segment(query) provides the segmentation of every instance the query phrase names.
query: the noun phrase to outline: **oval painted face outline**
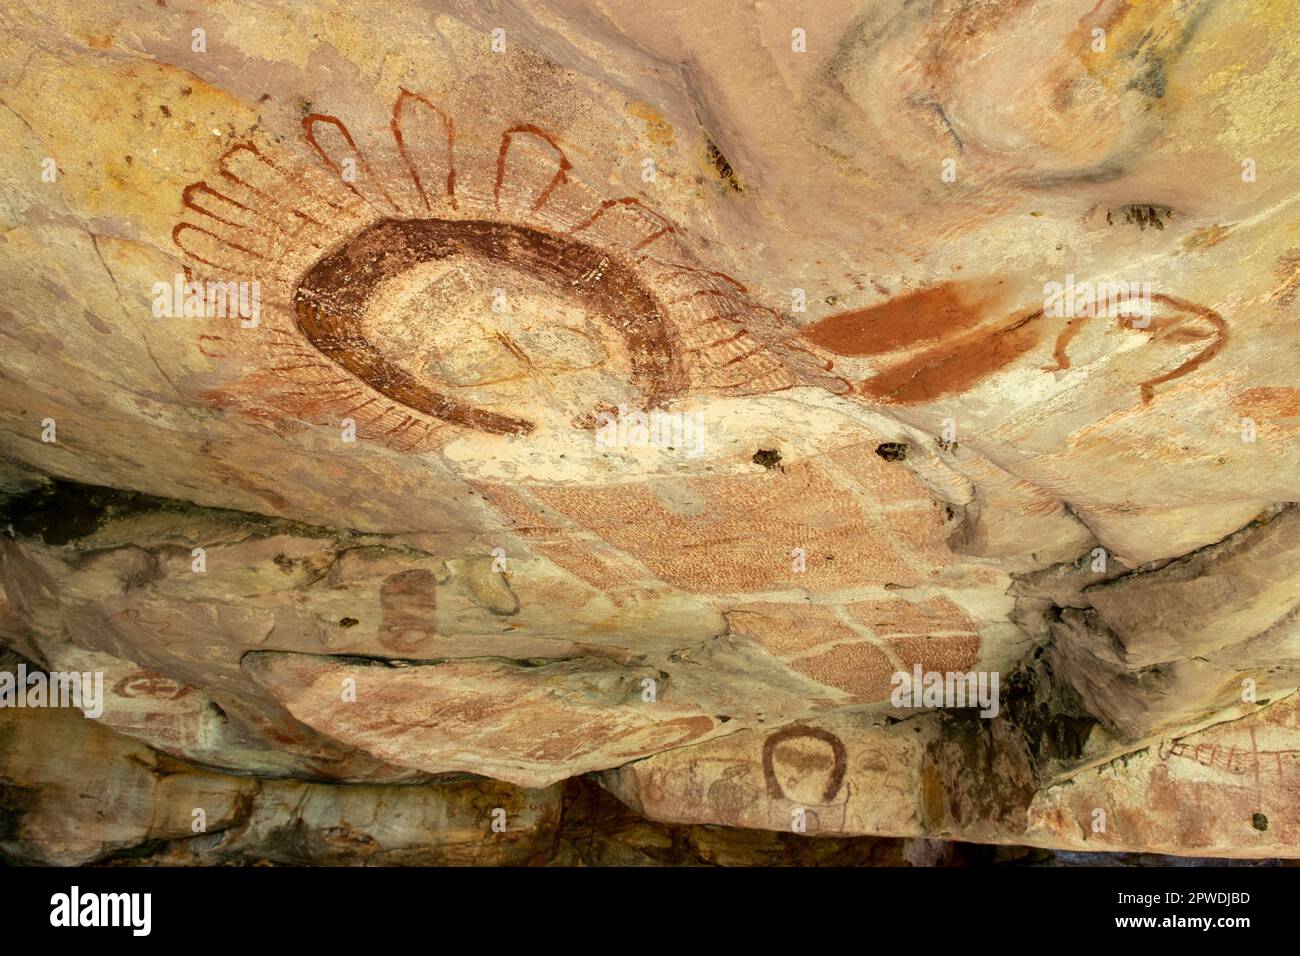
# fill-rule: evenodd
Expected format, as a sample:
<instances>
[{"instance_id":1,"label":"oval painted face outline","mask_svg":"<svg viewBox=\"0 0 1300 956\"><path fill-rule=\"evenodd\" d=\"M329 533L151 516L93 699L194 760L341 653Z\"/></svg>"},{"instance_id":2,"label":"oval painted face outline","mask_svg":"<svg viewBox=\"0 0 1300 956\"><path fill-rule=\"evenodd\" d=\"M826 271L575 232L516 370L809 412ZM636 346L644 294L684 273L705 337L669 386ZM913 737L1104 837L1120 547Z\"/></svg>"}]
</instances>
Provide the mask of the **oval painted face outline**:
<instances>
[{"instance_id":1,"label":"oval painted face outline","mask_svg":"<svg viewBox=\"0 0 1300 956\"><path fill-rule=\"evenodd\" d=\"M463 256L498 262L528 274L614 329L625 343L632 368L631 386L639 390L646 408L658 406L685 387L685 377L661 306L636 273L614 256L580 240L528 226L491 220L411 219L388 218L375 222L317 261L297 283L293 300L297 327L318 352L387 397L415 411L452 423L496 434L530 434L536 426L534 422L482 408L452 397L436 383L425 384L388 359L373 343L361 325L369 302L382 282L420 264Z\"/></svg>"}]
</instances>

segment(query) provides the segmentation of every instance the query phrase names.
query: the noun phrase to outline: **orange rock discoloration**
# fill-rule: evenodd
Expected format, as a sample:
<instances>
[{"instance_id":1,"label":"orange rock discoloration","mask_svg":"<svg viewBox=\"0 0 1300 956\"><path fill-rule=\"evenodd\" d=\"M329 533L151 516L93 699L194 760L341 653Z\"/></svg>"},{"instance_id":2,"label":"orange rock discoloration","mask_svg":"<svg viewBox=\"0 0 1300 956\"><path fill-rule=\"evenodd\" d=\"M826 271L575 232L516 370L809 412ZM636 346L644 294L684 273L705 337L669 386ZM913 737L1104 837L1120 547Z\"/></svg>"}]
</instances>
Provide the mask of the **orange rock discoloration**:
<instances>
[{"instance_id":1,"label":"orange rock discoloration","mask_svg":"<svg viewBox=\"0 0 1300 956\"><path fill-rule=\"evenodd\" d=\"M1289 418L1300 416L1300 388L1283 386L1247 388L1233 398L1233 408L1238 414L1258 417L1262 419Z\"/></svg>"}]
</instances>

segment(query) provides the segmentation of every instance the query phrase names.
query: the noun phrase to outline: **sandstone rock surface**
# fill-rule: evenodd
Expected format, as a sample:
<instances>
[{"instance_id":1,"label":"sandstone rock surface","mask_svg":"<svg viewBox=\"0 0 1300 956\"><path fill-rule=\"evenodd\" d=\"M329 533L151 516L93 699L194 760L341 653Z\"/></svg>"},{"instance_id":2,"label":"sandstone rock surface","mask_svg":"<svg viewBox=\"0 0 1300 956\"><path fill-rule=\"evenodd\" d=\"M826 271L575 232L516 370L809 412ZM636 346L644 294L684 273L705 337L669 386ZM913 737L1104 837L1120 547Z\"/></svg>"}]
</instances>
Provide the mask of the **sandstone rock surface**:
<instances>
[{"instance_id":1,"label":"sandstone rock surface","mask_svg":"<svg viewBox=\"0 0 1300 956\"><path fill-rule=\"evenodd\" d=\"M1299 8L1287 0L893 2L733 7L582 0L484 5L451 0L182 3L30 0L0 10L0 626L6 667L103 675L102 714L0 711L0 849L24 861L85 863L147 845L170 862L598 862L650 858L667 825L911 841L874 845L882 862L940 858L934 841L1205 856L1300 858L1294 791L1300 656L1300 215ZM618 825L638 847L579 853L559 825L565 780L598 783L654 823ZM999 678L997 715L919 689L927 674ZM664 861L773 860L781 843L696 836L698 854L661 854ZM45 733L107 768L88 782L37 743ZM121 807L113 821L84 816L86 801ZM202 840L187 828L198 803L211 807ZM508 840L484 813L505 807Z\"/></svg>"}]
</instances>

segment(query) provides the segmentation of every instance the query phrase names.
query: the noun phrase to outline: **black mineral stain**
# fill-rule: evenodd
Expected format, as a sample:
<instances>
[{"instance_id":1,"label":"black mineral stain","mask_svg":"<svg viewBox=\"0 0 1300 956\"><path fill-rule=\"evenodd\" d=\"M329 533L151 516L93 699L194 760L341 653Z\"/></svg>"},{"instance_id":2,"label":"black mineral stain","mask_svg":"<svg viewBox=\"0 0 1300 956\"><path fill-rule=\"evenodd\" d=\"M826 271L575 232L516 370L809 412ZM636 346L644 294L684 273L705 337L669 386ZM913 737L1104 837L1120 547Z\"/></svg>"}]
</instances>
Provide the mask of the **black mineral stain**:
<instances>
[{"instance_id":1,"label":"black mineral stain","mask_svg":"<svg viewBox=\"0 0 1300 956\"><path fill-rule=\"evenodd\" d=\"M55 480L12 498L0 505L0 527L8 527L18 537L37 538L49 545L60 546L92 534L109 519L127 517L156 510L179 510L176 502L139 493Z\"/></svg>"},{"instance_id":2,"label":"black mineral stain","mask_svg":"<svg viewBox=\"0 0 1300 956\"><path fill-rule=\"evenodd\" d=\"M0 498L0 533L8 533L11 537L35 539L52 546L63 546L92 535L108 522L143 514L164 513L209 520L222 519L238 523L256 534L298 534L313 538L330 537L328 530L291 521L227 509L208 508L180 500L57 479L53 479L19 494Z\"/></svg>"},{"instance_id":3,"label":"black mineral stain","mask_svg":"<svg viewBox=\"0 0 1300 956\"><path fill-rule=\"evenodd\" d=\"M1167 81L1164 61L1158 58L1150 58L1145 61L1141 70L1128 84L1128 89L1134 89L1151 98L1156 99L1163 98L1167 90Z\"/></svg>"},{"instance_id":4,"label":"black mineral stain","mask_svg":"<svg viewBox=\"0 0 1300 956\"><path fill-rule=\"evenodd\" d=\"M144 860L164 852L168 846L168 840L154 838L113 852L102 861L103 865L121 861Z\"/></svg>"},{"instance_id":5,"label":"black mineral stain","mask_svg":"<svg viewBox=\"0 0 1300 956\"><path fill-rule=\"evenodd\" d=\"M37 805L38 795L35 790L11 784L0 784L0 840L14 840L20 837L22 819L30 809Z\"/></svg>"},{"instance_id":6,"label":"black mineral stain","mask_svg":"<svg viewBox=\"0 0 1300 956\"><path fill-rule=\"evenodd\" d=\"M1259 812L1255 812L1252 817L1252 826L1259 831L1263 832L1268 830L1269 822L1267 816Z\"/></svg>"},{"instance_id":7,"label":"black mineral stain","mask_svg":"<svg viewBox=\"0 0 1300 956\"><path fill-rule=\"evenodd\" d=\"M1124 223L1129 224L1138 224L1140 231L1145 231L1148 225L1161 232L1165 227L1165 220L1171 219L1173 214L1171 209L1167 207L1144 204L1131 204L1107 211L1107 225L1114 225L1114 216L1122 214Z\"/></svg>"}]
</instances>

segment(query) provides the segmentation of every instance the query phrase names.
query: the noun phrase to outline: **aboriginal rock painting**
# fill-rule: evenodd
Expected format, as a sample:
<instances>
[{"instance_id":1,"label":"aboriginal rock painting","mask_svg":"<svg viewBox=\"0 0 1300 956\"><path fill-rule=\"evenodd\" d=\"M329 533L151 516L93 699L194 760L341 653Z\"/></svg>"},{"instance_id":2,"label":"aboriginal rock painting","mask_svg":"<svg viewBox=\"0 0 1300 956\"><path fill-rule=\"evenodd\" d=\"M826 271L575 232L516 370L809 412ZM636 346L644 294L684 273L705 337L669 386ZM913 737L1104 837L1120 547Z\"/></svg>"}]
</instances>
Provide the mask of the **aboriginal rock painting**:
<instances>
[{"instance_id":1,"label":"aboriginal rock painting","mask_svg":"<svg viewBox=\"0 0 1300 956\"><path fill-rule=\"evenodd\" d=\"M1190 373L1217 355L1228 341L1227 324L1217 312L1186 300L1160 293L1152 294L1152 300L1173 309L1172 313L1152 317L1145 330L1152 334L1153 340L1169 345L1206 342L1206 346L1169 371L1141 382L1140 394L1143 404L1153 401L1156 386L1178 379ZM1044 369L1050 371L1069 369L1070 361L1067 350L1069 343L1087 317L1078 317L1070 320L1056 339L1053 356L1055 364ZM1122 330L1135 328L1132 318L1120 316L1116 326Z\"/></svg>"},{"instance_id":2,"label":"aboriginal rock painting","mask_svg":"<svg viewBox=\"0 0 1300 956\"><path fill-rule=\"evenodd\" d=\"M827 729L802 725L792 725L773 732L764 741L761 759L764 783L769 803L769 814L777 825L790 826L789 810L800 809L804 825L810 832L842 830L846 825L848 804L853 794L853 784L845 779L849 769L847 748L837 735Z\"/></svg>"},{"instance_id":3,"label":"aboriginal rock painting","mask_svg":"<svg viewBox=\"0 0 1300 956\"><path fill-rule=\"evenodd\" d=\"M824 728L795 723L764 735L760 748L748 743L740 753L720 753L709 757L706 751L668 780L661 771L650 771L644 784L650 800L679 799L708 808L709 817L734 826L772 826L784 830L792 826L792 811L798 809L808 832L839 832L850 822L850 805L862 791L850 775L849 751L839 734Z\"/></svg>"},{"instance_id":4,"label":"aboriginal rock painting","mask_svg":"<svg viewBox=\"0 0 1300 956\"><path fill-rule=\"evenodd\" d=\"M1194 778L1200 773L1234 785L1259 791L1296 793L1300 780L1300 750L1292 746L1295 731L1300 727L1300 703L1294 699L1282 702L1244 720L1216 726L1185 738L1162 741L1157 750L1159 760L1168 765L1172 774Z\"/></svg>"},{"instance_id":5,"label":"aboriginal rock painting","mask_svg":"<svg viewBox=\"0 0 1300 956\"><path fill-rule=\"evenodd\" d=\"M1293 695L1234 720L1229 720L1178 739L1168 739L1111 767L1077 777L1040 808L1046 820L1065 807L1086 828L1096 807L1110 808L1111 816L1164 839L1177 839L1189 846L1206 846L1220 827L1237 831L1241 839L1286 838L1300 823L1300 751L1293 747L1300 724L1300 701ZM1092 840L1114 839L1120 828L1111 826L1108 836L1093 835ZM1140 804L1133 805L1134 794L1140 794Z\"/></svg>"},{"instance_id":6,"label":"aboriginal rock painting","mask_svg":"<svg viewBox=\"0 0 1300 956\"><path fill-rule=\"evenodd\" d=\"M1236 744L1224 745L1212 742L1198 744L1174 741L1160 747L1159 756L1165 760L1183 760L1237 776L1256 778L1268 775L1283 779L1294 785L1300 775L1300 749L1294 748L1274 749L1260 749L1256 741L1252 740L1241 745Z\"/></svg>"},{"instance_id":7,"label":"aboriginal rock painting","mask_svg":"<svg viewBox=\"0 0 1300 956\"><path fill-rule=\"evenodd\" d=\"M1055 335L1052 372L1070 368L1069 345L1087 320L1075 318L1052 330L1039 307L1009 309L999 318L987 282L943 283L797 328L792 318L757 302L737 279L694 263L681 247L679 228L636 196L603 196L580 181L557 136L532 122L503 126L493 151L459 140L455 121L429 97L402 88L393 104L387 129L360 136L337 116L313 112L302 119L298 149L248 139L227 149L211 178L183 190L184 215L172 231L190 278L260 282L266 329L243 337L228 329L199 337L205 355L235 360L245 376L207 396L257 415L319 421L354 418L360 435L404 449L435 449L450 426L498 434L531 434L545 421L589 429L597 412L618 406L652 409L691 394L758 395L811 384L873 404L917 404L967 389L1022 357L1045 336ZM1140 331L1169 346L1206 340L1206 346L1140 385L1141 402L1150 402L1158 385L1189 375L1220 352L1229 334L1224 319L1210 309L1163 293L1151 298L1170 311ZM838 358L874 359L873 374L854 382L835 368Z\"/></svg>"},{"instance_id":8,"label":"aboriginal rock painting","mask_svg":"<svg viewBox=\"0 0 1300 956\"><path fill-rule=\"evenodd\" d=\"M112 688L113 693L129 699L142 698L176 701L192 692L193 688L156 672L144 670L132 673L119 680Z\"/></svg>"},{"instance_id":9,"label":"aboriginal rock painting","mask_svg":"<svg viewBox=\"0 0 1300 956\"><path fill-rule=\"evenodd\" d=\"M871 833L886 819L892 828L920 826L919 811L913 781L925 758L926 740L914 727L892 732L883 723L842 715L830 721L798 722L772 729L761 728L722 737L674 755L656 755L637 771L637 795L645 808L669 808L688 819L716 821L732 826L767 828L786 831L801 822L809 833Z\"/></svg>"},{"instance_id":10,"label":"aboriginal rock painting","mask_svg":"<svg viewBox=\"0 0 1300 956\"><path fill-rule=\"evenodd\" d=\"M495 153L463 144L453 118L424 96L404 89L395 99L388 130L361 138L339 117L314 112L302 119L303 148L295 151L252 140L235 144L220 158L215 176L184 189L184 216L172 231L191 279L260 281L264 330L229 329L199 337L203 354L247 370L242 378L207 396L257 416L323 422L353 418L359 436L405 450L435 449L458 428L493 434L530 434L546 424L591 427L596 411L615 407L654 408L685 394L753 395L789 389L797 378L756 333L777 329L779 315L754 302L741 282L692 263L679 246L677 228L635 196L601 196L578 180L558 138L529 122L501 128ZM817 358L795 349L814 377Z\"/></svg>"},{"instance_id":11,"label":"aboriginal rock painting","mask_svg":"<svg viewBox=\"0 0 1300 956\"><path fill-rule=\"evenodd\" d=\"M777 746L784 742L796 740L810 740L824 743L831 753L831 765L819 803L828 804L839 794L848 768L846 750L843 743L831 732L821 728L794 725L775 732L768 736L763 745L762 764L768 795L775 800L789 799L779 778L775 766L775 757ZM804 779L801 772L797 778Z\"/></svg>"},{"instance_id":12,"label":"aboriginal rock painting","mask_svg":"<svg viewBox=\"0 0 1300 956\"><path fill-rule=\"evenodd\" d=\"M918 663L926 671L963 671L974 667L979 659L980 641L974 622L956 603L942 595L928 598L861 600L830 607L756 601L726 614L730 634L753 643L785 663L792 670L848 695L855 702L872 702L887 699L892 691L892 676L899 672L911 672Z\"/></svg>"},{"instance_id":13,"label":"aboriginal rock painting","mask_svg":"<svg viewBox=\"0 0 1300 956\"><path fill-rule=\"evenodd\" d=\"M342 116L309 112L290 142L269 136L236 143L221 156L212 176L183 190L183 215L172 234L190 280L260 283L260 327L207 326L197 344L221 375L203 397L275 425L355 423L357 439L409 452L436 452L461 436L533 442L564 429L591 430L602 410L669 408L700 396L751 397L811 386L870 405L922 403L970 388L1055 335L1054 371L1067 371L1079 321L1052 325L1039 308L1004 309L990 283L941 284L806 326L758 301L739 280L692 260L677 226L636 196L602 194L582 181L559 135L531 122L514 122L471 136L430 96L402 89L382 127L353 128ZM873 454L880 435L783 468L780 483L763 474L689 474L667 484L470 483L530 548L603 595L631 587L675 588L719 604L733 634L827 688L828 699L884 700L896 669L972 667L980 657L977 624L917 571L960 564L947 543L955 517L910 472ZM1140 385L1142 403L1162 384L1192 373L1222 349L1228 330L1218 313L1171 296L1155 295L1163 309L1145 333L1173 345L1207 340L1205 347ZM435 639L424 610L408 623L396 615L383 643L397 654ZM790 549L799 549L808 573L791 582ZM892 617L922 623L892 631ZM862 356L872 359L870 370L849 371Z\"/></svg>"},{"instance_id":14,"label":"aboriginal rock painting","mask_svg":"<svg viewBox=\"0 0 1300 956\"><path fill-rule=\"evenodd\" d=\"M855 386L854 394L876 402L905 405L921 404L968 389L990 375L1009 366L1038 345L1048 321L1041 307L1027 308L999 316L992 303L996 298L991 284L947 282L867 308L833 315L814 324L799 333L809 342L837 356L853 358L870 357L883 363L878 373ZM1144 333L1165 347L1205 341L1204 347L1172 368L1139 383L1140 403L1151 403L1157 386L1189 375L1220 352L1228 340L1228 327L1218 312L1177 297L1156 292L1150 299L1167 309L1140 326L1129 316L1116 317L1117 329ZM1095 316L1083 315L1068 319L1054 338L1053 362L1042 371L1062 371L1070 368L1069 344Z\"/></svg>"}]
</instances>

